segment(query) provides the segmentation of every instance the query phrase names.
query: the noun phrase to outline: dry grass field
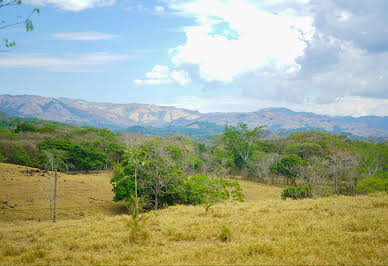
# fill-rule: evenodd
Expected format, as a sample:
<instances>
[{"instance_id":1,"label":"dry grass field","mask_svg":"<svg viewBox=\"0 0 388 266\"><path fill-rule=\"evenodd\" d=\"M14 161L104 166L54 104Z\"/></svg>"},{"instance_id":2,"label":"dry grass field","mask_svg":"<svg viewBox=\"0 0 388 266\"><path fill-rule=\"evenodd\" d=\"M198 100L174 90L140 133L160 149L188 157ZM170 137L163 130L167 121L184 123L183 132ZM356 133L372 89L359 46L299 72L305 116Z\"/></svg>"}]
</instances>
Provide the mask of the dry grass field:
<instances>
[{"instance_id":1,"label":"dry grass field","mask_svg":"<svg viewBox=\"0 0 388 266\"><path fill-rule=\"evenodd\" d=\"M107 174L70 176L61 174L60 188L61 192L58 207L59 219L57 223L47 222L48 210L41 188L42 173L26 174L24 167L0 164L0 264L54 264L67 265L92 264L96 265L105 264L125 265L130 264L310 264L328 265L337 264L388 265L388 194L375 194L367 196L349 197L344 196L294 201L281 201L279 188L241 181L247 200L243 203L229 203L212 206L207 216L202 206L176 206L144 214L136 244L130 241L131 218L124 214L122 205L110 202L112 194ZM226 227L229 232L227 241L221 236Z\"/></svg>"}]
</instances>

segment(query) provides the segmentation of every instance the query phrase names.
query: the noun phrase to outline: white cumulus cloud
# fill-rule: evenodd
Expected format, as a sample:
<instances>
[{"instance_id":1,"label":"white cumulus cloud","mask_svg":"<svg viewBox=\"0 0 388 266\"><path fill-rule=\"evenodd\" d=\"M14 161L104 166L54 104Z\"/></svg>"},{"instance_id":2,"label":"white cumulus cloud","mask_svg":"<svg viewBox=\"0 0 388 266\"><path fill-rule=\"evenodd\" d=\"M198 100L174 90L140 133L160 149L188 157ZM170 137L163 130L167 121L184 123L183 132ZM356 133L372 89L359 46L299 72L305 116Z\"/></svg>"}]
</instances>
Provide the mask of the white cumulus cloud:
<instances>
[{"instance_id":1,"label":"white cumulus cloud","mask_svg":"<svg viewBox=\"0 0 388 266\"><path fill-rule=\"evenodd\" d=\"M154 9L155 12L157 12L161 13L165 11L165 8L162 6L155 6Z\"/></svg>"},{"instance_id":2,"label":"white cumulus cloud","mask_svg":"<svg viewBox=\"0 0 388 266\"><path fill-rule=\"evenodd\" d=\"M176 83L182 86L188 84L191 80L188 73L186 71L180 70L172 70L172 72L168 66L160 65L155 65L152 70L152 71L145 74L145 78L143 79L136 79L132 82L137 85L144 85L142 84L151 85L158 85L165 84Z\"/></svg>"},{"instance_id":3,"label":"white cumulus cloud","mask_svg":"<svg viewBox=\"0 0 388 266\"><path fill-rule=\"evenodd\" d=\"M291 73L296 71L300 68L296 61L297 58L303 55L307 40L311 39L314 32L313 21L309 16L298 16L290 12L277 13L269 12L257 5L255 1L241 0L213 1L201 0L193 1L168 1L169 8L183 15L194 18L198 25L185 27L186 42L170 51L173 64L178 67L188 64L193 64L199 66L199 74L202 79L209 82L213 81L230 82L241 74L253 72L259 69L269 68L279 72ZM271 1L262 1L263 4Z\"/></svg>"},{"instance_id":4,"label":"white cumulus cloud","mask_svg":"<svg viewBox=\"0 0 388 266\"><path fill-rule=\"evenodd\" d=\"M114 4L116 0L24 0L23 2L28 4L39 5L52 5L60 9L68 11L79 11L91 8L108 6Z\"/></svg>"}]
</instances>

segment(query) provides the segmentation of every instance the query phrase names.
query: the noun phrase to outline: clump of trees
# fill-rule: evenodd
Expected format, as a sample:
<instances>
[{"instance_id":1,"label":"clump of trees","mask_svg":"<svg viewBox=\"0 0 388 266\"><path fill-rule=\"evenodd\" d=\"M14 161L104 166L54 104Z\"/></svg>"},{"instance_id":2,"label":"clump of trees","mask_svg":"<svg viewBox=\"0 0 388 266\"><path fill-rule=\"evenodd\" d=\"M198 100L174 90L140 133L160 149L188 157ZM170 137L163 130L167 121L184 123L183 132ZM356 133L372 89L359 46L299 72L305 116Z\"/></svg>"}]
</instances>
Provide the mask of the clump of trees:
<instances>
[{"instance_id":1,"label":"clump of trees","mask_svg":"<svg viewBox=\"0 0 388 266\"><path fill-rule=\"evenodd\" d=\"M55 150L61 153L56 159L58 163L58 171L64 172L73 171L82 171L87 172L93 170L102 170L111 169L115 163L121 161L125 150L124 144L122 144L116 134L107 129L100 129L88 127L72 127L64 126L55 123L51 123L16 123L6 127L0 128L0 162L16 164L45 169L49 169L49 165L45 151Z\"/></svg>"},{"instance_id":2,"label":"clump of trees","mask_svg":"<svg viewBox=\"0 0 388 266\"><path fill-rule=\"evenodd\" d=\"M241 189L238 183L229 181L209 175L195 175L187 178L188 169L187 160L190 156L185 156L184 145L173 144L167 139L154 139L146 143L142 144L135 148L129 149L125 155L126 157L122 164L117 167L116 173L111 180L113 186L114 196L114 201L123 201L130 202L134 199L140 198L142 202L145 202L144 208L153 209L158 209L162 206L180 204L196 205L203 204L207 212L212 205L222 200L237 200L242 201L243 197Z\"/></svg>"}]
</instances>

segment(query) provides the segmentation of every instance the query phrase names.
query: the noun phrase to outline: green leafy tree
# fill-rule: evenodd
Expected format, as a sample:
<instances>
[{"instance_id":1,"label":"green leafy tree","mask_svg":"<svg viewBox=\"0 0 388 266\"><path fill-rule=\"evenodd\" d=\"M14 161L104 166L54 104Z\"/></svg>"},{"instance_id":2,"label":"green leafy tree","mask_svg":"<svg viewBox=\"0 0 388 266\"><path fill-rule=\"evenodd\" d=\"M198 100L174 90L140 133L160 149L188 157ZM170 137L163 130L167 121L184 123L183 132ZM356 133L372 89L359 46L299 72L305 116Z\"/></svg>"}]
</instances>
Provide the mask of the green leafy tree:
<instances>
[{"instance_id":1,"label":"green leafy tree","mask_svg":"<svg viewBox=\"0 0 388 266\"><path fill-rule=\"evenodd\" d=\"M114 198L115 201L126 200L135 196L136 190L135 186L137 182L137 190L138 196L149 202L152 207L156 209L165 204L172 205L180 202L183 173L181 167L175 160L171 158L170 152L166 150L163 145L158 146L158 143L152 143L148 145L142 145L136 150L130 150L131 155L128 159L127 165L124 168L123 172L116 174L111 181L115 195Z\"/></svg>"},{"instance_id":2,"label":"green leafy tree","mask_svg":"<svg viewBox=\"0 0 388 266\"><path fill-rule=\"evenodd\" d=\"M388 172L388 146L384 143L379 143L377 144L367 144L362 147L358 149L361 155L360 162L361 172L365 173L369 177L373 176L377 172L385 168Z\"/></svg>"},{"instance_id":3,"label":"green leafy tree","mask_svg":"<svg viewBox=\"0 0 388 266\"><path fill-rule=\"evenodd\" d=\"M76 169L81 170L89 171L90 170L98 170L103 169L105 164L107 160L107 155L102 151L96 150L89 147L84 147L80 145L73 145L70 150L69 153L69 157L71 162L72 162Z\"/></svg>"},{"instance_id":4,"label":"green leafy tree","mask_svg":"<svg viewBox=\"0 0 388 266\"><path fill-rule=\"evenodd\" d=\"M284 148L284 152L288 154L296 154L304 160L306 160L312 157L313 156L322 157L323 155L323 151L322 147L318 144L314 143L296 143L287 146Z\"/></svg>"},{"instance_id":5,"label":"green leafy tree","mask_svg":"<svg viewBox=\"0 0 388 266\"><path fill-rule=\"evenodd\" d=\"M306 162L301 159L297 154L290 154L288 155L282 156L284 157L280 160L281 161L271 165L273 170L275 166L277 171L277 172L281 173L286 176L289 180L291 180L292 185L296 186L297 168L299 166L306 163Z\"/></svg>"},{"instance_id":6,"label":"green leafy tree","mask_svg":"<svg viewBox=\"0 0 388 266\"><path fill-rule=\"evenodd\" d=\"M20 124L17 124L15 129L15 133L26 132L37 132L38 130L36 126L30 124L24 123Z\"/></svg>"},{"instance_id":7,"label":"green leafy tree","mask_svg":"<svg viewBox=\"0 0 388 266\"><path fill-rule=\"evenodd\" d=\"M31 166L31 159L28 153L24 147L19 143L11 142L3 142L1 146L0 147L0 154L2 154L3 160L4 162L14 164L22 165L27 166Z\"/></svg>"},{"instance_id":8,"label":"green leafy tree","mask_svg":"<svg viewBox=\"0 0 388 266\"><path fill-rule=\"evenodd\" d=\"M240 123L235 126L234 125L226 126L225 127L223 136L222 134L222 139L224 142L228 151L232 153L234 158L235 164L240 167L246 165L251 158L254 151L257 148L259 139L265 136L264 126L260 127L257 127L252 130L249 129L247 125L243 123Z\"/></svg>"},{"instance_id":9,"label":"green leafy tree","mask_svg":"<svg viewBox=\"0 0 388 266\"><path fill-rule=\"evenodd\" d=\"M203 175L196 175L189 178L185 181L185 189L184 194L185 204L196 205L202 204L205 208L206 214L211 206L221 201L227 200L232 201L243 201L243 196L241 188L237 181L228 181L224 179L214 178Z\"/></svg>"}]
</instances>

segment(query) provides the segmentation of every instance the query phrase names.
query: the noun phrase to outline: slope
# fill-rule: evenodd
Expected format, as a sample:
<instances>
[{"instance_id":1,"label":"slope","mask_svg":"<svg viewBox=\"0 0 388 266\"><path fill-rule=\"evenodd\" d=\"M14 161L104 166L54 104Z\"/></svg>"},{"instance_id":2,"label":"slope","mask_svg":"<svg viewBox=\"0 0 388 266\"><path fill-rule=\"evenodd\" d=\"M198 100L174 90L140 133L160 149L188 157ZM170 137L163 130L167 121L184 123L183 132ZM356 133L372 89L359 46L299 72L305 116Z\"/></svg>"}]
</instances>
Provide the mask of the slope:
<instances>
[{"instance_id":1,"label":"slope","mask_svg":"<svg viewBox=\"0 0 388 266\"><path fill-rule=\"evenodd\" d=\"M309 264L361 264L386 265L388 249L388 194L352 197L335 197L295 201L281 201L278 197L274 197L279 189L259 186L252 183L244 183L245 189L249 188L254 195L255 186L261 196L244 203L220 204L213 206L209 214L205 216L203 206L176 206L144 214L136 244L129 241L131 219L126 215L116 215L115 207L93 205L80 219L61 219L56 223L19 220L11 222L0 222L0 264L118 264L288 264L292 265ZM69 177L62 175L63 179L70 178L73 186L62 189L68 193L73 193L66 201L74 202L73 208L80 204L84 207L90 203L84 202L89 192L100 192L99 197L108 196L108 191L97 189L107 182L106 176L83 176ZM37 176L19 176L24 169L2 164L0 169L0 173L7 171L0 180L18 178L28 186ZM20 190L15 186L2 183L0 187L9 193L9 198L17 197L22 200L21 192L16 196L11 192ZM227 228L229 232L227 241L222 241L221 234ZM36 187L29 190L36 191ZM29 189L23 188L26 193Z\"/></svg>"}]
</instances>

